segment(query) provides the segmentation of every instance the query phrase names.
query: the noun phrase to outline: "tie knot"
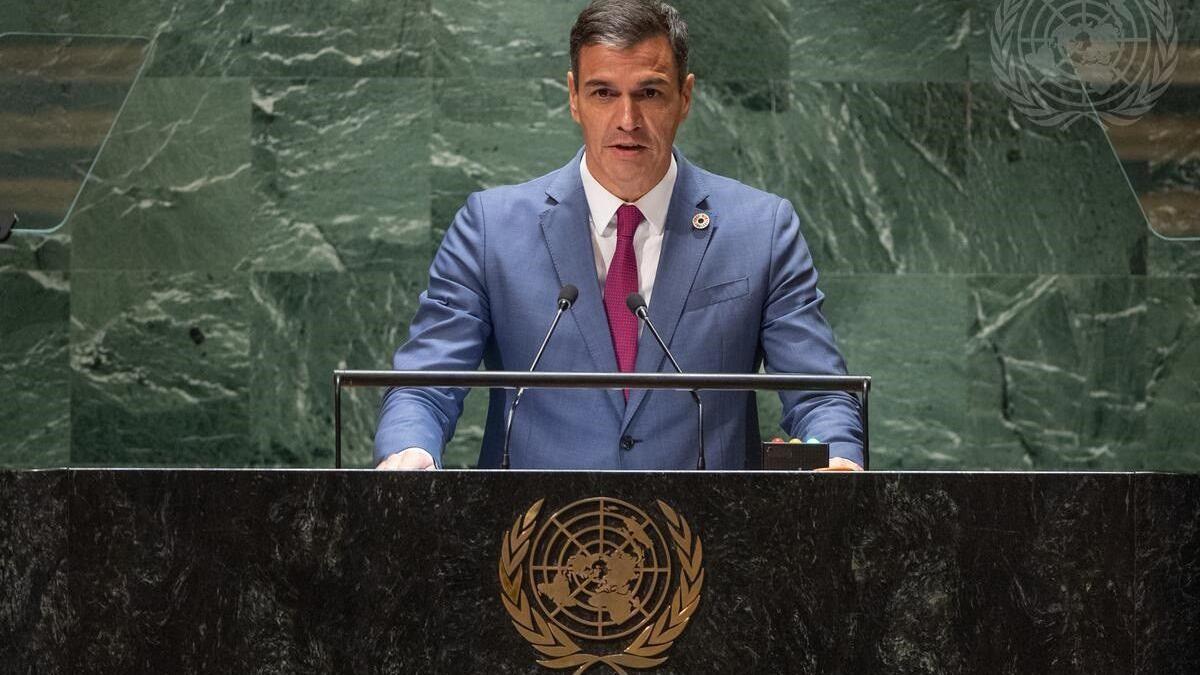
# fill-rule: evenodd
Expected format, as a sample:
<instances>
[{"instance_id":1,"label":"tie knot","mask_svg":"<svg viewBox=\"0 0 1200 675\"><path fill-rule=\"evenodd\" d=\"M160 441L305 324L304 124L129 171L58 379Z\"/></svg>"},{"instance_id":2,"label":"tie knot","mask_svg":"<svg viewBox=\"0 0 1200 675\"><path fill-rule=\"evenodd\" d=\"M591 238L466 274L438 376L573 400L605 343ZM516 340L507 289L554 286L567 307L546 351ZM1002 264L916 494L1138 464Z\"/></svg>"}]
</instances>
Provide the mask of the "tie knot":
<instances>
[{"instance_id":1,"label":"tie knot","mask_svg":"<svg viewBox=\"0 0 1200 675\"><path fill-rule=\"evenodd\" d=\"M637 227L644 219L642 214L635 204L624 204L617 209L617 231L618 237L632 237Z\"/></svg>"}]
</instances>

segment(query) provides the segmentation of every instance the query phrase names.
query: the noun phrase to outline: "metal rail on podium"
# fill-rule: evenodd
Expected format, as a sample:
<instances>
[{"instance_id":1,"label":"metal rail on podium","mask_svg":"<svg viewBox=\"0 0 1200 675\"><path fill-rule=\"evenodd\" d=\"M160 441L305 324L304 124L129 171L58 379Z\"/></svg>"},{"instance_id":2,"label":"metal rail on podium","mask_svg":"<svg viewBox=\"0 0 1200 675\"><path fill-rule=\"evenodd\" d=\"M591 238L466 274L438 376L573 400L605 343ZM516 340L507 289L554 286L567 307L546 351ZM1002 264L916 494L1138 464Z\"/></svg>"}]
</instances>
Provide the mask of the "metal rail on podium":
<instances>
[{"instance_id":1,"label":"metal rail on podium","mask_svg":"<svg viewBox=\"0 0 1200 675\"><path fill-rule=\"evenodd\" d=\"M864 468L869 468L869 407L868 402L871 380L869 376L844 376L785 374L690 374L557 372L461 371L339 370L334 370L335 468L342 468L342 448L341 395L343 387L473 387L496 388L600 388L659 389L685 391L695 390L836 391L852 394L858 399L863 433L863 452Z\"/></svg>"}]
</instances>

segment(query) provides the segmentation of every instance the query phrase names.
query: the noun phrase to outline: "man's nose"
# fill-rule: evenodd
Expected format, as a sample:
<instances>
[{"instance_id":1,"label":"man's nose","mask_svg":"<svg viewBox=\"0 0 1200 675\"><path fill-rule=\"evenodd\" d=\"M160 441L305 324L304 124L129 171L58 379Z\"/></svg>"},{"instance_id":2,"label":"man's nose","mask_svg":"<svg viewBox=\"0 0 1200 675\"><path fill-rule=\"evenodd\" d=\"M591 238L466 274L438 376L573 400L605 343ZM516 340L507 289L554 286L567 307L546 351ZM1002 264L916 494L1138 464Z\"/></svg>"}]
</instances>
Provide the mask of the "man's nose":
<instances>
[{"instance_id":1,"label":"man's nose","mask_svg":"<svg viewBox=\"0 0 1200 675\"><path fill-rule=\"evenodd\" d=\"M618 125L619 130L625 132L631 132L637 130L640 126L640 113L636 102L633 96L625 96L620 98L620 107Z\"/></svg>"}]
</instances>

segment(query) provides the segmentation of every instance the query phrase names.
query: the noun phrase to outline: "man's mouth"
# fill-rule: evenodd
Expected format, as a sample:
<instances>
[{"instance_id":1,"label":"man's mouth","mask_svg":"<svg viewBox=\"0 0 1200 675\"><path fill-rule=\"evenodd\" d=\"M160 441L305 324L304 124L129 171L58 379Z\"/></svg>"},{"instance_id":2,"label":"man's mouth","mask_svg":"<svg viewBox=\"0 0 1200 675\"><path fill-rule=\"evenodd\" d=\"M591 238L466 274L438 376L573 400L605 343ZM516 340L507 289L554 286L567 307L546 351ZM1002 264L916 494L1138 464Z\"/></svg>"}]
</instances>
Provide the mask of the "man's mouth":
<instances>
[{"instance_id":1,"label":"man's mouth","mask_svg":"<svg viewBox=\"0 0 1200 675\"><path fill-rule=\"evenodd\" d=\"M622 143L620 144L612 144L610 147L623 152L633 152L645 149L646 146L638 144L626 144Z\"/></svg>"}]
</instances>

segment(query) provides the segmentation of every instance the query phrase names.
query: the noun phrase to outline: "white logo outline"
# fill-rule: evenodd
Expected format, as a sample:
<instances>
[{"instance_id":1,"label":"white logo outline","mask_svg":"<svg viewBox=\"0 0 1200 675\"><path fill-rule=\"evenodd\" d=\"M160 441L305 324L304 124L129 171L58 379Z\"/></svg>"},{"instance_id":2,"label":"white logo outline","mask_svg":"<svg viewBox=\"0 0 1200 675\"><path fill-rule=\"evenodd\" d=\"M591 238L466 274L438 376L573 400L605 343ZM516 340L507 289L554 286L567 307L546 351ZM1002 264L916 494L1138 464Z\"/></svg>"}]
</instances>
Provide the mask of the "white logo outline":
<instances>
[{"instance_id":1,"label":"white logo outline","mask_svg":"<svg viewBox=\"0 0 1200 675\"><path fill-rule=\"evenodd\" d=\"M1169 85L1178 61L1178 36L1172 12L1166 0L1003 0L996 8L990 32L991 62L997 86L1019 112L1038 125L1065 129L1081 118L1090 118L1111 126L1131 125L1152 108Z\"/></svg>"}]
</instances>

